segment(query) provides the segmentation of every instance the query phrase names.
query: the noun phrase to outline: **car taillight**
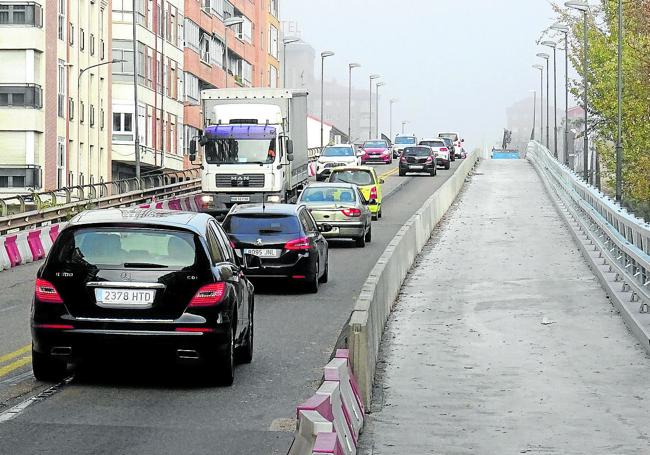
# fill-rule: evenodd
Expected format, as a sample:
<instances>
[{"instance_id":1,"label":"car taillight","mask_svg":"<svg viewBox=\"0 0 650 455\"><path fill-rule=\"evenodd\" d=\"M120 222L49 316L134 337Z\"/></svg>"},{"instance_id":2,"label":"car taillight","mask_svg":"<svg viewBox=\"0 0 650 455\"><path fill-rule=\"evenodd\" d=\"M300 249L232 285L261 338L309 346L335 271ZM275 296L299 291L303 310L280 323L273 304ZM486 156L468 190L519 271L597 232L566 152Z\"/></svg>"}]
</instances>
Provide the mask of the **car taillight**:
<instances>
[{"instance_id":1,"label":"car taillight","mask_svg":"<svg viewBox=\"0 0 650 455\"><path fill-rule=\"evenodd\" d=\"M42 279L37 279L35 287L35 295L37 299L41 302L48 303L55 303L59 304L64 303L60 295L56 289L53 284L46 280Z\"/></svg>"},{"instance_id":2,"label":"car taillight","mask_svg":"<svg viewBox=\"0 0 650 455\"><path fill-rule=\"evenodd\" d=\"M222 301L226 291L226 285L223 281L202 286L196 293L190 302L189 307L199 307L214 306L218 304Z\"/></svg>"},{"instance_id":3,"label":"car taillight","mask_svg":"<svg viewBox=\"0 0 650 455\"><path fill-rule=\"evenodd\" d=\"M70 330L74 329L74 325L62 324L35 324L34 327L37 328L43 329L60 330Z\"/></svg>"},{"instance_id":4,"label":"car taillight","mask_svg":"<svg viewBox=\"0 0 650 455\"><path fill-rule=\"evenodd\" d=\"M402 163L406 163L407 161L406 156L402 155L400 159L400 160Z\"/></svg>"},{"instance_id":5,"label":"car taillight","mask_svg":"<svg viewBox=\"0 0 650 455\"><path fill-rule=\"evenodd\" d=\"M357 208L349 208L345 209L342 209L341 212L347 217L360 217L361 215L361 210Z\"/></svg>"},{"instance_id":6,"label":"car taillight","mask_svg":"<svg viewBox=\"0 0 650 455\"><path fill-rule=\"evenodd\" d=\"M377 199L378 195L377 187L375 186L373 186L370 190L370 199Z\"/></svg>"},{"instance_id":7,"label":"car taillight","mask_svg":"<svg viewBox=\"0 0 650 455\"><path fill-rule=\"evenodd\" d=\"M448 152L448 148L444 147L443 147L439 149L441 150L440 151L444 152Z\"/></svg>"},{"instance_id":8,"label":"car taillight","mask_svg":"<svg viewBox=\"0 0 650 455\"><path fill-rule=\"evenodd\" d=\"M285 244L284 249L290 251L303 251L310 250L311 246L309 238L305 237L303 237L290 241Z\"/></svg>"}]
</instances>

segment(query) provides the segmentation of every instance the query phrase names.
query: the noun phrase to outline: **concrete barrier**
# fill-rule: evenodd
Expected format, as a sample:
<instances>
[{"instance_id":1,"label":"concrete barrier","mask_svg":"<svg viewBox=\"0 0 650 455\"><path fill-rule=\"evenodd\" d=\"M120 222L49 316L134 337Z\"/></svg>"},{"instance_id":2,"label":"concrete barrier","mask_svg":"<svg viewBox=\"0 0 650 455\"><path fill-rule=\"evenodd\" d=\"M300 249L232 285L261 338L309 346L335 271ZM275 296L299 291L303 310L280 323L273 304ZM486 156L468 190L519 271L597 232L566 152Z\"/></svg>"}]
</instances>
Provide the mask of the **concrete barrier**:
<instances>
[{"instance_id":1,"label":"concrete barrier","mask_svg":"<svg viewBox=\"0 0 650 455\"><path fill-rule=\"evenodd\" d=\"M358 381L359 392L366 408L371 404L372 388L381 339L386 323L403 282L416 257L428 240L434 228L447 211L464 185L465 179L477 163L478 157L477 153L471 153L455 172L423 205L404 225L389 244L368 277L361 291L343 334L350 352L352 368Z\"/></svg>"}]
</instances>

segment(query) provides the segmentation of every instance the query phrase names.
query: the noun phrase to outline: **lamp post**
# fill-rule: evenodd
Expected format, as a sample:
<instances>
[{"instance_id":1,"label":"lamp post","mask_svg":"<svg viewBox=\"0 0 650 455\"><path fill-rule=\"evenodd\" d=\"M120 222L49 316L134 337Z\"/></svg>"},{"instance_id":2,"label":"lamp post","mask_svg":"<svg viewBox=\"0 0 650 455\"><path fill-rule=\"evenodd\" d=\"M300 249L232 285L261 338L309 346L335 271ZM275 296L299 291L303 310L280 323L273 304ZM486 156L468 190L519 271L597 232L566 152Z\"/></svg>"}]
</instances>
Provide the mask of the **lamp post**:
<instances>
[{"instance_id":1,"label":"lamp post","mask_svg":"<svg viewBox=\"0 0 650 455\"><path fill-rule=\"evenodd\" d=\"M621 203L622 199L622 167L623 163L622 120L623 85L622 67L623 51L623 9L622 0L618 0L618 32L617 77L617 126L616 162L616 186L615 193L616 201Z\"/></svg>"},{"instance_id":2,"label":"lamp post","mask_svg":"<svg viewBox=\"0 0 650 455\"><path fill-rule=\"evenodd\" d=\"M361 66L360 64L356 63L351 63L347 66L349 66L349 82L348 105L348 139L349 143L352 143L351 128L351 108L352 86L352 70Z\"/></svg>"},{"instance_id":3,"label":"lamp post","mask_svg":"<svg viewBox=\"0 0 650 455\"><path fill-rule=\"evenodd\" d=\"M376 85L376 105L375 103L376 111L376 137L378 138L380 137L379 128L379 88L387 84L385 83L387 82L378 82Z\"/></svg>"},{"instance_id":4,"label":"lamp post","mask_svg":"<svg viewBox=\"0 0 650 455\"><path fill-rule=\"evenodd\" d=\"M535 140L536 119L536 116L537 92L536 90L532 90L530 91L534 94L533 115L533 125L530 138L531 141Z\"/></svg>"},{"instance_id":5,"label":"lamp post","mask_svg":"<svg viewBox=\"0 0 650 455\"><path fill-rule=\"evenodd\" d=\"M283 39L283 88L287 89L286 88L286 63L287 59L286 50L287 45L299 42L300 40L299 38L293 37L287 37Z\"/></svg>"},{"instance_id":6,"label":"lamp post","mask_svg":"<svg viewBox=\"0 0 650 455\"><path fill-rule=\"evenodd\" d=\"M321 54L321 101L320 138L321 150L324 146L324 124L323 126L324 118L324 64L325 58L335 55L333 51L322 51Z\"/></svg>"},{"instance_id":7,"label":"lamp post","mask_svg":"<svg viewBox=\"0 0 650 455\"><path fill-rule=\"evenodd\" d=\"M390 107L389 108L390 113L389 114L389 138L392 142L393 139L392 130L392 112L393 104L399 101L398 99L391 99L389 102Z\"/></svg>"},{"instance_id":8,"label":"lamp post","mask_svg":"<svg viewBox=\"0 0 650 455\"><path fill-rule=\"evenodd\" d=\"M581 0L567 1L564 6L577 10L583 14L584 27L583 40L583 85L584 130L584 139L583 166L584 180L589 183L589 167L588 148L589 144L588 135L588 59L588 18L587 14L589 9L587 2Z\"/></svg>"},{"instance_id":9,"label":"lamp post","mask_svg":"<svg viewBox=\"0 0 650 455\"><path fill-rule=\"evenodd\" d=\"M372 81L381 77L380 75L376 74L372 74L369 76L370 84L369 105L369 139L372 139Z\"/></svg>"},{"instance_id":10,"label":"lamp post","mask_svg":"<svg viewBox=\"0 0 650 455\"><path fill-rule=\"evenodd\" d=\"M402 124L401 127L401 133L404 134L405 130L405 125L410 122L408 121L402 121L401 124Z\"/></svg>"},{"instance_id":11,"label":"lamp post","mask_svg":"<svg viewBox=\"0 0 650 455\"><path fill-rule=\"evenodd\" d=\"M543 114L544 101L543 99L544 95L543 82L543 75L544 65L536 64L532 67L540 71L540 143L544 143L543 142L544 119Z\"/></svg>"},{"instance_id":12,"label":"lamp post","mask_svg":"<svg viewBox=\"0 0 650 455\"><path fill-rule=\"evenodd\" d=\"M225 27L224 36L224 53L225 55L224 60L225 82L225 88L228 88L228 81L230 65L229 66L228 45L228 29L233 26L241 24L245 21L240 17L232 17L223 21Z\"/></svg>"},{"instance_id":13,"label":"lamp post","mask_svg":"<svg viewBox=\"0 0 650 455\"><path fill-rule=\"evenodd\" d=\"M565 25L559 22L552 25L550 29L563 33L565 40L565 74L565 117L564 140L564 164L568 166L569 164L568 142L569 136L568 126L569 127L568 111L569 85L568 80L569 58L569 45L568 38L569 28Z\"/></svg>"},{"instance_id":14,"label":"lamp post","mask_svg":"<svg viewBox=\"0 0 650 455\"><path fill-rule=\"evenodd\" d=\"M549 95L550 90L549 63L550 55L545 53L538 53L537 57L544 59L546 62L546 147L550 149L550 121L549 117L550 111L550 99Z\"/></svg>"},{"instance_id":15,"label":"lamp post","mask_svg":"<svg viewBox=\"0 0 650 455\"><path fill-rule=\"evenodd\" d=\"M554 85L553 83L554 93L554 157L558 160L558 148L557 125L557 59L556 61L557 53L557 43L550 40L548 40L541 43L544 46L549 47L553 49L553 64L554 68L553 75Z\"/></svg>"}]
</instances>

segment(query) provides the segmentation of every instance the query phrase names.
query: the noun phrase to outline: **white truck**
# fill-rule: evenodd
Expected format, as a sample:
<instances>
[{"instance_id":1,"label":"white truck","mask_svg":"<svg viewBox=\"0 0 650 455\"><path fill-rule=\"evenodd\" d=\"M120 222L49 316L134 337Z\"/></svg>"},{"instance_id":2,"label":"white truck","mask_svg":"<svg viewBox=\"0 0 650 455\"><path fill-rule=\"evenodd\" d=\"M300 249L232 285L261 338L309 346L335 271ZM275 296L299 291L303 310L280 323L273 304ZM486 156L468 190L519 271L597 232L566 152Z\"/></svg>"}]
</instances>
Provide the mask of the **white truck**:
<instances>
[{"instance_id":1,"label":"white truck","mask_svg":"<svg viewBox=\"0 0 650 455\"><path fill-rule=\"evenodd\" d=\"M254 88L202 90L201 98L204 129L190 142L190 160L195 162L199 147L202 151L202 211L217 215L225 214L235 203L268 203L295 202L300 191L306 186L309 175L308 166L307 131L307 92L298 90Z\"/></svg>"}]
</instances>

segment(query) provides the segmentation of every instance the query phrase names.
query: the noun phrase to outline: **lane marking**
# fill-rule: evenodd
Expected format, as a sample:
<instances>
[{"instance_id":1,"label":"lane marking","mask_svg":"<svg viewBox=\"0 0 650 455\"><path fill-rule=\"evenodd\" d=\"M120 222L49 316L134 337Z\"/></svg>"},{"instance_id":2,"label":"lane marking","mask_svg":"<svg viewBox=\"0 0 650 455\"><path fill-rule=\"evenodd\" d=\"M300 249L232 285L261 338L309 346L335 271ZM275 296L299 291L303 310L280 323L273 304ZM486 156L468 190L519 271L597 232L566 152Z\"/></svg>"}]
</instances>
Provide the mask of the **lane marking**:
<instances>
[{"instance_id":1,"label":"lane marking","mask_svg":"<svg viewBox=\"0 0 650 455\"><path fill-rule=\"evenodd\" d=\"M26 409L35 402L44 400L59 391L64 386L68 384L74 379L72 375L61 382L47 389L35 396L27 399L0 414L0 423L3 423L13 419L22 413Z\"/></svg>"},{"instance_id":2,"label":"lane marking","mask_svg":"<svg viewBox=\"0 0 650 455\"><path fill-rule=\"evenodd\" d=\"M31 363L31 356L27 356L19 359L3 367L0 367L0 378L22 367Z\"/></svg>"},{"instance_id":3,"label":"lane marking","mask_svg":"<svg viewBox=\"0 0 650 455\"><path fill-rule=\"evenodd\" d=\"M0 364L18 357L30 351L31 349L31 344L28 344L11 353L0 356Z\"/></svg>"}]
</instances>

